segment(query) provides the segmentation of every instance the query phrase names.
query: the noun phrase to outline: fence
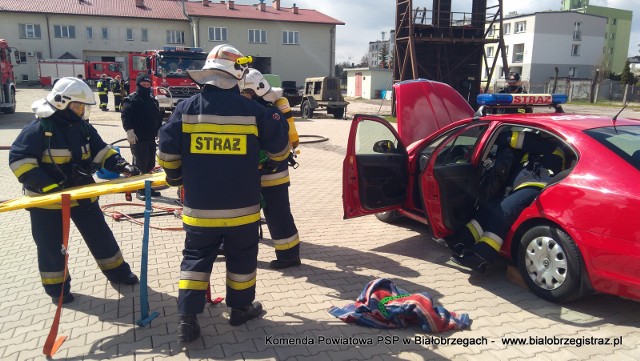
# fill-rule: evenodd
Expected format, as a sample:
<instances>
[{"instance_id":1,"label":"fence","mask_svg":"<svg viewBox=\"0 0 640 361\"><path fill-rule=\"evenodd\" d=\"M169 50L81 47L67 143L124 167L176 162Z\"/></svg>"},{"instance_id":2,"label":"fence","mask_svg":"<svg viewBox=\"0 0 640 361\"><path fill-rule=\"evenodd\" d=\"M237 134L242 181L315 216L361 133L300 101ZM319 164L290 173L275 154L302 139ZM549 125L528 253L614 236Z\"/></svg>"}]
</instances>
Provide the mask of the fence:
<instances>
[{"instance_id":1,"label":"fence","mask_svg":"<svg viewBox=\"0 0 640 361\"><path fill-rule=\"evenodd\" d=\"M569 101L576 100L589 100L591 93L591 79L558 79L555 93L565 94L569 96ZM604 80L595 86L595 90L597 93L596 101L607 101L622 102L624 97L625 86L618 81ZM538 84L534 83L523 82L523 86L528 93L552 93L553 83L551 80L550 82ZM628 89L627 101L636 103L640 103L640 84L630 85ZM502 87L495 83L492 90L497 93Z\"/></svg>"}]
</instances>

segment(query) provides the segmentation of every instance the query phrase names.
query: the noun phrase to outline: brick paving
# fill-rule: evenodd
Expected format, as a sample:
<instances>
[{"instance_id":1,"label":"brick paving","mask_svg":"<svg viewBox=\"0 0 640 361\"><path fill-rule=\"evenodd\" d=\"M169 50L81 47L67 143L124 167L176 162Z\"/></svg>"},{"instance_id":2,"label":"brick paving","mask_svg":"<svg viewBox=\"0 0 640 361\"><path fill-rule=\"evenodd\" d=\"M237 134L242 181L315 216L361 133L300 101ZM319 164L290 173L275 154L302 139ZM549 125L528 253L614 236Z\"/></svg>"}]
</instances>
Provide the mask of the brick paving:
<instances>
[{"instance_id":1,"label":"brick paving","mask_svg":"<svg viewBox=\"0 0 640 361\"><path fill-rule=\"evenodd\" d=\"M434 242L426 226L407 221L394 225L384 224L372 216L351 220L342 220L341 170L350 122L320 117L296 123L300 134L325 136L328 142L300 145L299 169L291 171L291 203L301 237L303 266L278 272L266 267L275 254L265 226L265 241L260 244L257 299L263 302L266 312L263 317L238 327L228 325L228 310L225 303L207 306L200 318L203 337L183 347L176 343L177 311L176 299L183 232L151 230L149 257L149 309L161 314L146 329L136 326L135 321L140 318L139 286L112 286L100 272L75 228L71 227L69 268L73 277L72 288L77 300L64 307L59 334L70 336L53 358L57 360L212 360L216 359L339 360L428 360L445 359L468 360L511 359L562 360L635 360L640 354L640 303L608 295L593 295L568 304L560 305L544 301L506 278L506 261L496 262L483 277L462 271L448 262L449 255L446 249ZM42 349L56 309L41 288L27 211L0 213L0 327L0 360L43 360ZM470 330L443 333L434 337L472 339L486 337L487 345L424 345L415 343L415 337L424 336L419 329L380 330L345 324L326 313L331 306L343 306L355 299L366 283L378 277L387 277L409 292L429 291L436 303L452 311L468 313L474 321ZM21 128L33 117L29 108L31 101L45 95L44 89L19 89L17 114L0 116L0 146L9 146ZM107 219L127 260L136 271L140 269L142 226ZM622 345L581 346L557 345L503 345L503 337L546 337L582 338L597 337L621 338ZM117 112L104 113L93 109L92 122L107 142L125 138ZM9 170L6 150L0 150L0 200L20 196L20 186ZM388 103L362 102L349 105L349 113L388 113ZM211 283L213 295L225 296L223 257L214 266ZM323 339L371 339L374 345L332 345L319 342ZM268 341L285 337L315 342L307 345L274 345ZM181 225L174 217L154 217L151 225L168 227ZM125 201L122 195L101 196L101 205ZM396 336L400 341L393 344L377 343L378 337ZM165 189L162 199L169 207L176 192ZM128 148L122 148L122 154L130 159ZM630 116L640 117L639 112L629 112Z\"/></svg>"}]
</instances>

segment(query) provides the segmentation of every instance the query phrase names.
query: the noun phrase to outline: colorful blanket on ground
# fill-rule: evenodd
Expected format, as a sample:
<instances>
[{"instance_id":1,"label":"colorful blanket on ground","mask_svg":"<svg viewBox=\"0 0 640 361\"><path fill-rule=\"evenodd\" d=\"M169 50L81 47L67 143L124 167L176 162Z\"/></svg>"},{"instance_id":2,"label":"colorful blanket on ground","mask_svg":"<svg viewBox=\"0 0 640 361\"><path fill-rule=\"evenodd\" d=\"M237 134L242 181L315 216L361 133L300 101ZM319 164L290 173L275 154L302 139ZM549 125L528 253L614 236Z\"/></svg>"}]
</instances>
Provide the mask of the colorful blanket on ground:
<instances>
[{"instance_id":1,"label":"colorful blanket on ground","mask_svg":"<svg viewBox=\"0 0 640 361\"><path fill-rule=\"evenodd\" d=\"M424 332L435 333L469 328L472 322L467 313L458 315L439 306L434 306L432 299L426 292L411 294L397 287L389 279L381 278L368 283L354 304L350 304L342 308L332 307L328 313L348 323L356 323L363 326L386 329L405 327L409 324L419 324Z\"/></svg>"}]
</instances>

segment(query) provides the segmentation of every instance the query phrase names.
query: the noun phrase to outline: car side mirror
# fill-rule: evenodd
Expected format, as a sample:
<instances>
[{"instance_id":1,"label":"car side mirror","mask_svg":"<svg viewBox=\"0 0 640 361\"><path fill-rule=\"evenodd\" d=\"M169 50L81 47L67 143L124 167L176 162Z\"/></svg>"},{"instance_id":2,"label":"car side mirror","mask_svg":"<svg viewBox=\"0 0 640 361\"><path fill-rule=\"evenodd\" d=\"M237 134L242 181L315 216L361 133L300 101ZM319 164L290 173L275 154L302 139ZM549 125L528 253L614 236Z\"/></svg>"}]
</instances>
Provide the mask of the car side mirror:
<instances>
[{"instance_id":1,"label":"car side mirror","mask_svg":"<svg viewBox=\"0 0 640 361\"><path fill-rule=\"evenodd\" d=\"M395 149L396 149L393 142L389 140L381 140L376 142L373 146L373 151L377 153L395 153Z\"/></svg>"}]
</instances>

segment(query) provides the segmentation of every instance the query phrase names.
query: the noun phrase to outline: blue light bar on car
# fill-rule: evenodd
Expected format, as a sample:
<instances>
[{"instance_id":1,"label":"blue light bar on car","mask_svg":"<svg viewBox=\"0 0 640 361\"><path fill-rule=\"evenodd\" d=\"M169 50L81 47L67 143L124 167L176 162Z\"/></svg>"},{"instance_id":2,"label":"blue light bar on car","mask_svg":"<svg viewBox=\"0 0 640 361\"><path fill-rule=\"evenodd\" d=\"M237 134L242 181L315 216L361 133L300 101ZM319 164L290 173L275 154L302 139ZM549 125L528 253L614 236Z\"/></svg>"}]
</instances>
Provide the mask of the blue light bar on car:
<instances>
[{"instance_id":1,"label":"blue light bar on car","mask_svg":"<svg viewBox=\"0 0 640 361\"><path fill-rule=\"evenodd\" d=\"M538 105L562 104L567 102L567 96L563 94L515 94L496 93L492 94L479 94L477 97L477 101L478 105L486 105L490 106L505 105L521 105L525 106Z\"/></svg>"}]
</instances>

